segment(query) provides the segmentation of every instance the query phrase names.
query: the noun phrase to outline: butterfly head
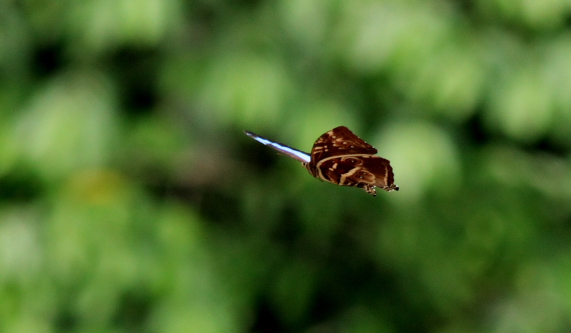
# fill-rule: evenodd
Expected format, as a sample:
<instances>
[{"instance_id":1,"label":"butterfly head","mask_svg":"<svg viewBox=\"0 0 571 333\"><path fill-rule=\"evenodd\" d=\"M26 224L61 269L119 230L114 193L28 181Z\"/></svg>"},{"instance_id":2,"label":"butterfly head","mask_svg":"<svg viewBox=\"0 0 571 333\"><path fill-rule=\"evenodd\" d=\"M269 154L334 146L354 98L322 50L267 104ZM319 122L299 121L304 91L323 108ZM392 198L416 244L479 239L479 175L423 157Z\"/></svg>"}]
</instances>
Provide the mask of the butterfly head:
<instances>
[{"instance_id":1,"label":"butterfly head","mask_svg":"<svg viewBox=\"0 0 571 333\"><path fill-rule=\"evenodd\" d=\"M389 192L394 191L399 191L399 186L394 184L392 184L390 185L383 188L383 189Z\"/></svg>"}]
</instances>

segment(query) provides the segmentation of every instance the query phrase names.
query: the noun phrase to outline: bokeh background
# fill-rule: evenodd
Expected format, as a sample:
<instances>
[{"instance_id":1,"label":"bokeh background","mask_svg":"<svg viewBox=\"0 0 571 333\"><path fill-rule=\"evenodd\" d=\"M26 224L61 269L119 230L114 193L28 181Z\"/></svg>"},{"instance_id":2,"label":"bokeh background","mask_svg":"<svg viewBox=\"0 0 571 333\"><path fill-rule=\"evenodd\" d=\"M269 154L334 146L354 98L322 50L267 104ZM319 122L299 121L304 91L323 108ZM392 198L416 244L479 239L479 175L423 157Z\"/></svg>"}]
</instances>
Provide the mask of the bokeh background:
<instances>
[{"instance_id":1,"label":"bokeh background","mask_svg":"<svg viewBox=\"0 0 571 333\"><path fill-rule=\"evenodd\" d=\"M298 332L321 333L352 332L571 332L571 2L567 0L351 0L205 1L161 0L9 1L0 2L0 331L13 333L84 332ZM308 152L319 135L341 124L349 127L391 161L400 191L371 196L360 190L316 181L296 161L280 155L242 134L246 129Z\"/></svg>"}]
</instances>

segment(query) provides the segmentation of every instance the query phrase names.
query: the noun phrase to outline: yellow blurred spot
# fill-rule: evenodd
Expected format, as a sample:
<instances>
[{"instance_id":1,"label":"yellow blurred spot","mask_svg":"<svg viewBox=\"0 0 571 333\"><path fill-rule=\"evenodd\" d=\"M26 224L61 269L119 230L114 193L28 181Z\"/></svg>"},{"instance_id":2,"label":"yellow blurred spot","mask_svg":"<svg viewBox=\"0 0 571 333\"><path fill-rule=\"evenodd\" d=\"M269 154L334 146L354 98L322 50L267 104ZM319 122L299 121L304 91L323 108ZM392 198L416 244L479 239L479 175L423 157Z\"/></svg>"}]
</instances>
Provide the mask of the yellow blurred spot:
<instances>
[{"instance_id":1,"label":"yellow blurred spot","mask_svg":"<svg viewBox=\"0 0 571 333\"><path fill-rule=\"evenodd\" d=\"M119 173L106 169L91 169L75 173L71 176L66 190L70 197L87 204L105 205L115 201L124 195L126 187L126 181Z\"/></svg>"}]
</instances>

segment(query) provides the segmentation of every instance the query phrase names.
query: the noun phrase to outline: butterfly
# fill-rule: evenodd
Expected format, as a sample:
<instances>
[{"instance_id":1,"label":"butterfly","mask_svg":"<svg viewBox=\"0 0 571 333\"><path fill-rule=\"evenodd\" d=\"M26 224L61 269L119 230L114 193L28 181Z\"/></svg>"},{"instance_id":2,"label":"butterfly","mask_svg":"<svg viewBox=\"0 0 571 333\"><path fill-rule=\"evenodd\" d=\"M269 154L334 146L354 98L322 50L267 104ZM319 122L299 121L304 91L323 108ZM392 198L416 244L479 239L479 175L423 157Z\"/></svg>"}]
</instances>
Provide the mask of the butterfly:
<instances>
[{"instance_id":1,"label":"butterfly","mask_svg":"<svg viewBox=\"0 0 571 333\"><path fill-rule=\"evenodd\" d=\"M375 186L387 191L398 191L399 187L394 184L394 173L389 160L376 156L377 150L358 137L346 127L341 126L333 129L320 136L314 144L310 154L267 139L249 131L243 131L253 139L301 162L311 175L321 180L344 186L350 186L362 188L369 194L376 196Z\"/></svg>"}]
</instances>

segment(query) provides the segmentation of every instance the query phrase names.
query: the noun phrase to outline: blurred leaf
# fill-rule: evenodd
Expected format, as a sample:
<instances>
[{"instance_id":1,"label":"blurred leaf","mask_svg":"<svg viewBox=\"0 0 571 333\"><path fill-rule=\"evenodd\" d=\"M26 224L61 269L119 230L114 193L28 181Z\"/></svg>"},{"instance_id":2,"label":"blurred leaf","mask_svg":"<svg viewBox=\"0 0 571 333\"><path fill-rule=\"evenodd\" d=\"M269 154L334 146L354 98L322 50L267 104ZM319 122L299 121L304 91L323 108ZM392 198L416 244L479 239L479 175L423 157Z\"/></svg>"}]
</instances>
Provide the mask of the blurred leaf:
<instances>
[{"instance_id":1,"label":"blurred leaf","mask_svg":"<svg viewBox=\"0 0 571 333\"><path fill-rule=\"evenodd\" d=\"M537 74L537 70L534 65L527 66L524 64L520 67L516 68L514 73L494 92L492 99L490 108L487 114L487 121L490 127L495 127L511 138L525 142L532 142L544 136L551 126L553 126L554 112L552 93L542 78Z\"/></svg>"},{"instance_id":2,"label":"blurred leaf","mask_svg":"<svg viewBox=\"0 0 571 333\"><path fill-rule=\"evenodd\" d=\"M123 44L144 45L155 45L172 29L182 21L180 16L182 4L177 0L162 1L158 0L120 0L116 1L94 0L72 3L65 13L66 33L76 42L71 47L78 56L91 56L93 51L98 54Z\"/></svg>"},{"instance_id":3,"label":"blurred leaf","mask_svg":"<svg viewBox=\"0 0 571 333\"><path fill-rule=\"evenodd\" d=\"M399 122L386 127L379 135L378 144L372 143L377 147L381 147L380 155L391 160L391 164L395 170L395 182L405 191L393 200L407 202L414 200L419 200L423 193L430 188L440 191L452 191L461 181L461 172L455 145L447 134L436 126L423 122Z\"/></svg>"},{"instance_id":4,"label":"blurred leaf","mask_svg":"<svg viewBox=\"0 0 571 333\"><path fill-rule=\"evenodd\" d=\"M19 147L18 151L23 161L31 166L47 180L59 178L78 169L102 166L107 163L114 144L117 140L119 120L115 113L116 103L110 82L99 73L84 72L65 75L51 81L44 87L38 91L30 103L20 114L13 132L12 144Z\"/></svg>"},{"instance_id":5,"label":"blurred leaf","mask_svg":"<svg viewBox=\"0 0 571 333\"><path fill-rule=\"evenodd\" d=\"M289 76L285 70L281 61L266 57L261 57L255 54L235 54L231 56L224 55L221 59L217 60L206 75L200 98L205 113L199 116L203 119L212 118L219 122L226 123L230 122L245 128L251 128L255 125L268 124L275 125L279 123L282 110L291 93L292 85Z\"/></svg>"}]
</instances>

